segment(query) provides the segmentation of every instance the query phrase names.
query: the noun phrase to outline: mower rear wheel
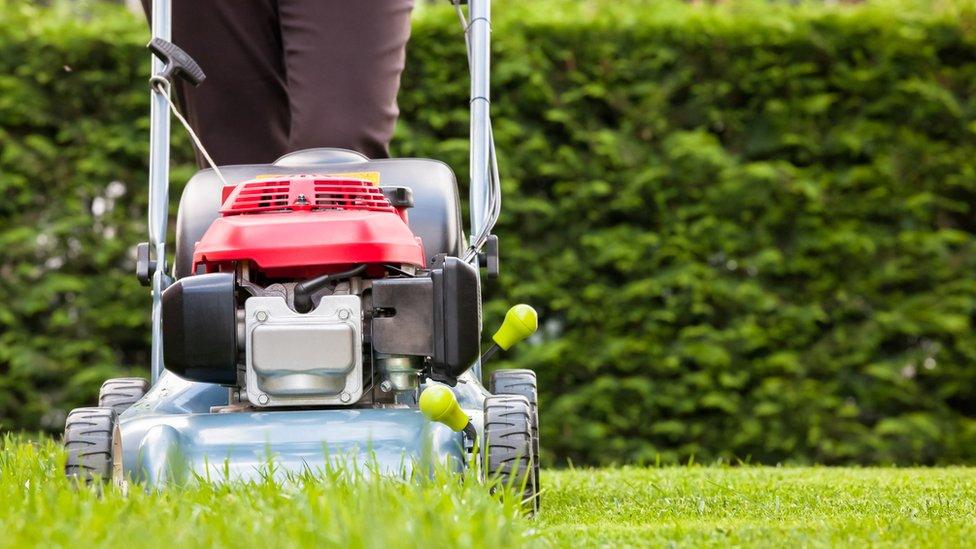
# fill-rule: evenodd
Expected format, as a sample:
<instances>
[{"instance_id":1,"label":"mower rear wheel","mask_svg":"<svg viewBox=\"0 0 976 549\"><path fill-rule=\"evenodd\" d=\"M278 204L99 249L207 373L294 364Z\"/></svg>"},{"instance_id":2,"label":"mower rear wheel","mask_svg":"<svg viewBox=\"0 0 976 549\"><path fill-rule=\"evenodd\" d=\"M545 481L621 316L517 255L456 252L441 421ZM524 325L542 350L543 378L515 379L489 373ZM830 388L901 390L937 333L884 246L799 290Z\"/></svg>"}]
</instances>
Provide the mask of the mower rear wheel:
<instances>
[{"instance_id":1,"label":"mower rear wheel","mask_svg":"<svg viewBox=\"0 0 976 549\"><path fill-rule=\"evenodd\" d=\"M100 387L98 403L99 407L106 407L114 409L117 415L121 415L126 410L141 399L150 388L147 379L135 377L117 378L106 380Z\"/></svg>"},{"instance_id":2,"label":"mower rear wheel","mask_svg":"<svg viewBox=\"0 0 976 549\"><path fill-rule=\"evenodd\" d=\"M114 409L107 407L87 407L72 410L67 416L63 442L68 454L65 469L66 475L89 481L98 478L105 480L111 478L113 470L113 439L117 415Z\"/></svg>"},{"instance_id":3,"label":"mower rear wheel","mask_svg":"<svg viewBox=\"0 0 976 549\"><path fill-rule=\"evenodd\" d=\"M540 449L537 380L535 372L527 369L508 369L495 371L490 378L490 392L499 395L517 395L524 396L529 402L531 409L532 442L534 455L533 474L536 490L537 499L540 486Z\"/></svg>"},{"instance_id":4,"label":"mower rear wheel","mask_svg":"<svg viewBox=\"0 0 976 549\"><path fill-rule=\"evenodd\" d=\"M522 489L523 501L530 502L532 512L538 510L537 488L533 472L534 462L536 458L532 442L531 415L531 407L526 397L515 395L494 395L486 398L484 404L485 470L489 479L498 479L504 486L514 486Z\"/></svg>"}]
</instances>

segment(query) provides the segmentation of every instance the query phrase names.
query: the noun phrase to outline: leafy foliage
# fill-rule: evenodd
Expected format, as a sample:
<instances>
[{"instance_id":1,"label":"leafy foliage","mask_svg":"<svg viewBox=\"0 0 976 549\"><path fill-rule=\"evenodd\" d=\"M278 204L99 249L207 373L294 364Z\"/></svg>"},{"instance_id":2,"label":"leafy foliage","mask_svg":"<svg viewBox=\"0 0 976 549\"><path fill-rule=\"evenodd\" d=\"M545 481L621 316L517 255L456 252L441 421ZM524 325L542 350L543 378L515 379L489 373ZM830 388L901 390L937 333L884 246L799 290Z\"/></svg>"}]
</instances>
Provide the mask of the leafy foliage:
<instances>
[{"instance_id":1,"label":"leafy foliage","mask_svg":"<svg viewBox=\"0 0 976 549\"><path fill-rule=\"evenodd\" d=\"M976 231L971 210L976 198L976 12L967 2L945 3L921 11L901 3L833 7L751 4L711 7L661 3L638 11L631 2L594 12L592 3L500 3L493 29L493 108L505 196L500 227L504 273L485 309L487 330L496 325L508 304L522 300L538 307L545 324L534 341L509 355L507 365L536 368L540 375L543 444L551 460L593 463L704 460L936 463L976 459L976 338L971 332L976 303ZM144 23L118 11L73 12L67 7L36 8L0 2L0 186L6 199L0 206L0 420L4 427L59 429L65 408L89 401L105 376L146 371L148 296L131 275L133 243L144 239L146 123ZM467 109L463 43L451 10L427 7L416 22L400 99L402 117L394 153L441 158L466 174ZM174 194L191 171L185 141L173 177Z\"/></svg>"}]
</instances>

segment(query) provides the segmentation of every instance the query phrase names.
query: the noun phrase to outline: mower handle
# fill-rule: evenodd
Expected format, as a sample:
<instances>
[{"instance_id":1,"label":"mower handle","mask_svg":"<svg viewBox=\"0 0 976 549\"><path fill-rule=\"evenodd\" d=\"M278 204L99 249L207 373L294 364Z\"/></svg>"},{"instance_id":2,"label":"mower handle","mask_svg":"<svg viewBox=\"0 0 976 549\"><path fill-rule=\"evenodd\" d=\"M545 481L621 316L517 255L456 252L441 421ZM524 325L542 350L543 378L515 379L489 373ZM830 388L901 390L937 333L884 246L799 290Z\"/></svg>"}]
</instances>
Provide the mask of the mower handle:
<instances>
[{"instance_id":1,"label":"mower handle","mask_svg":"<svg viewBox=\"0 0 976 549\"><path fill-rule=\"evenodd\" d=\"M161 313L161 294L170 282L164 271L166 252L166 235L168 222L169 194L170 129L168 89L169 79L178 70L186 74L182 67L189 66L177 59L175 64L170 61L177 58L172 49L162 44L168 44L171 39L172 0L152 0L151 20L152 38L150 47L156 55L152 58L150 132L149 194L148 221L149 243L147 255L155 259L148 273L152 292L151 382L155 384L163 370L162 324ZM156 85L156 82L165 82L167 86Z\"/></svg>"},{"instance_id":2,"label":"mower handle","mask_svg":"<svg viewBox=\"0 0 976 549\"><path fill-rule=\"evenodd\" d=\"M205 73L193 58L181 48L170 42L158 37L154 37L147 46L156 57L160 59L164 65L162 71L154 75L153 79L164 79L170 82L176 77L180 77L194 87L199 86L206 78Z\"/></svg>"}]
</instances>

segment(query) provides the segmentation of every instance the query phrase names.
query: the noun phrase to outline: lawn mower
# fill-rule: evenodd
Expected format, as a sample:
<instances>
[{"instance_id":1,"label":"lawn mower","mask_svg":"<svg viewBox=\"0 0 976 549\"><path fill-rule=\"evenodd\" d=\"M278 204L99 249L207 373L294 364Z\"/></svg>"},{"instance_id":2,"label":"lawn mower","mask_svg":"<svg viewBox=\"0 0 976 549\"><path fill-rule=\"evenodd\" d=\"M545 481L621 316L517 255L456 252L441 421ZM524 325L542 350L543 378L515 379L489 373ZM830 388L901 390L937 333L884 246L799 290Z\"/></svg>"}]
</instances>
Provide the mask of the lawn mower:
<instances>
[{"instance_id":1,"label":"lawn mower","mask_svg":"<svg viewBox=\"0 0 976 549\"><path fill-rule=\"evenodd\" d=\"M67 475L159 487L192 479L249 479L267 473L269 459L276 474L311 472L339 458L362 466L372 462L383 474L404 474L429 458L459 472L476 466L482 474L522 483L528 499L538 494L538 436L536 377L531 370L501 370L492 375L488 390L482 384L482 364L500 349L505 351L537 330L536 312L527 305L514 306L482 355L481 276L498 274L498 239L490 233L500 211L500 187L489 115L489 46L490 0L470 0L467 20L460 4L455 5L466 32L471 79L470 236L463 233L456 178L446 163L425 159L371 159L350 150L323 148L291 152L271 164L216 166L172 101L169 88L177 77L198 86L206 74L187 53L171 42L170 0L153 0L149 200L149 241L138 246L136 275L152 292L151 378L114 378L102 384L97 407L78 408L68 414L64 436ZM179 203L172 266L166 265L171 110L211 164L188 181Z\"/></svg>"}]
</instances>

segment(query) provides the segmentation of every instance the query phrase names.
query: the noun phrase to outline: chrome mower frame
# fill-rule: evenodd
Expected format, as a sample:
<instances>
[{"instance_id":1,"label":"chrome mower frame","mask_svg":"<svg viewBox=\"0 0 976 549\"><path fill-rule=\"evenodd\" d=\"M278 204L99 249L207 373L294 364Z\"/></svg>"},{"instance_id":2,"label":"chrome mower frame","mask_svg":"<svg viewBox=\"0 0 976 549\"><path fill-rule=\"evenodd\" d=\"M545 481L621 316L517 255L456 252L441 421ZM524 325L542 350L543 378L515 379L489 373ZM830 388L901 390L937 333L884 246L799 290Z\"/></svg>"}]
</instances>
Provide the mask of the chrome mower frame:
<instances>
[{"instance_id":1,"label":"chrome mower frame","mask_svg":"<svg viewBox=\"0 0 976 549\"><path fill-rule=\"evenodd\" d=\"M152 487L198 478L244 480L266 474L270 459L277 474L315 470L339 460L361 465L370 464L386 474L407 474L419 460L433 459L459 471L467 466L472 436L426 419L414 404L400 407L269 410L216 413L213 409L229 405L229 389L218 385L187 381L165 370L163 359L161 304L162 292L174 281L166 271L167 232L169 203L170 123L169 98L159 86L151 86L151 121L148 218L149 248L155 260L151 275L152 315L151 388L145 396L119 416L113 441L113 475L117 481L136 481ZM464 259L477 267L479 254L496 220L501 203L490 120L490 0L469 0L466 28L470 76L470 240ZM453 391L479 438L483 432L482 407L488 392L483 385L480 359L460 379ZM171 40L172 18L171 0L152 0L152 37ZM165 64L154 55L152 65L153 80L158 82Z\"/></svg>"}]
</instances>

